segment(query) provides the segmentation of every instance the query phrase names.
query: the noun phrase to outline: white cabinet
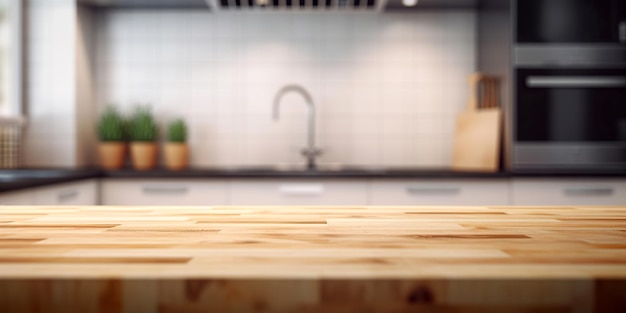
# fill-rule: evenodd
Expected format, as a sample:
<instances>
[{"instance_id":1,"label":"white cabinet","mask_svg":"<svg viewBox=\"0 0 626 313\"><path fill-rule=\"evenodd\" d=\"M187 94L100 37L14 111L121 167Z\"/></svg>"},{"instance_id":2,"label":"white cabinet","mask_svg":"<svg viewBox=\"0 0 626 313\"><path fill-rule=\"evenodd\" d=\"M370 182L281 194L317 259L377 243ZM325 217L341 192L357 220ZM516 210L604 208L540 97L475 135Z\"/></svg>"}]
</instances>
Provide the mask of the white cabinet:
<instances>
[{"instance_id":1,"label":"white cabinet","mask_svg":"<svg viewBox=\"0 0 626 313\"><path fill-rule=\"evenodd\" d=\"M400 205L415 206L498 206L514 205L539 206L545 205L554 206L626 206L626 179L580 178L556 179L547 178L481 179L373 179L369 180L328 178L294 179L278 179L117 179L87 180L28 189L0 194L0 205L79 205L178 206L256 205L313 206L396 206Z\"/></svg>"},{"instance_id":2,"label":"white cabinet","mask_svg":"<svg viewBox=\"0 0 626 313\"><path fill-rule=\"evenodd\" d=\"M618 179L587 179L583 178L567 179L539 179L541 178L523 179L521 178L512 180L512 205L539 205L562 206L568 205L585 206L600 206L604 205L611 206L626 206L626 181Z\"/></svg>"},{"instance_id":3,"label":"white cabinet","mask_svg":"<svg viewBox=\"0 0 626 313\"><path fill-rule=\"evenodd\" d=\"M487 179L467 180L462 180L418 179L414 180L408 179L400 180L380 180L372 181L370 191L370 204L375 206L394 205L414 205L419 206L426 205L445 206L449 205L470 206L474 205L483 206L504 206L509 204L509 194L508 181L505 179L485 180Z\"/></svg>"},{"instance_id":4,"label":"white cabinet","mask_svg":"<svg viewBox=\"0 0 626 313\"><path fill-rule=\"evenodd\" d=\"M25 189L25 190L0 194L0 205L40 205L44 206L61 205L98 205L98 185L96 180L84 180L76 182L56 184L48 186Z\"/></svg>"},{"instance_id":5,"label":"white cabinet","mask_svg":"<svg viewBox=\"0 0 626 313\"><path fill-rule=\"evenodd\" d=\"M101 186L101 200L103 205L128 205L167 206L175 205L186 206L205 206L228 205L227 181L221 180L216 181L202 180L158 179L107 179L102 181Z\"/></svg>"},{"instance_id":6,"label":"white cabinet","mask_svg":"<svg viewBox=\"0 0 626 313\"><path fill-rule=\"evenodd\" d=\"M25 191L17 191L4 193L0 194L0 205L33 205L32 193L27 190Z\"/></svg>"},{"instance_id":7,"label":"white cabinet","mask_svg":"<svg viewBox=\"0 0 626 313\"><path fill-rule=\"evenodd\" d=\"M368 204L367 181L329 179L325 180L317 179L296 179L286 180L232 180L230 184L230 205L257 205L262 206L269 205L286 206L291 205L320 206L325 205L348 206L360 206Z\"/></svg>"},{"instance_id":8,"label":"white cabinet","mask_svg":"<svg viewBox=\"0 0 626 313\"><path fill-rule=\"evenodd\" d=\"M59 184L31 189L33 204L46 206L53 205L98 205L98 182L95 180L84 180L82 181Z\"/></svg>"}]
</instances>

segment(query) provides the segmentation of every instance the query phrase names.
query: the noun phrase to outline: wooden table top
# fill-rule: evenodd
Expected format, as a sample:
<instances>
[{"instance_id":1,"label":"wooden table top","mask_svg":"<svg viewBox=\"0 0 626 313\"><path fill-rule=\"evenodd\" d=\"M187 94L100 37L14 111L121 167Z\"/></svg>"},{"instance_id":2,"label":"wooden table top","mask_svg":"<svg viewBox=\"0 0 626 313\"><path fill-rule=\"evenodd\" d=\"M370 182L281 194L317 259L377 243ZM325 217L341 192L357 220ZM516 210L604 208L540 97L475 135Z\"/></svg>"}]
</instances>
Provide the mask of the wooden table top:
<instances>
[{"instance_id":1,"label":"wooden table top","mask_svg":"<svg viewBox=\"0 0 626 313\"><path fill-rule=\"evenodd\" d=\"M210 278L411 278L421 279L430 278L626 278L626 208L612 207L297 207L93 207L0 207L0 278L179 278L183 277Z\"/></svg>"}]
</instances>

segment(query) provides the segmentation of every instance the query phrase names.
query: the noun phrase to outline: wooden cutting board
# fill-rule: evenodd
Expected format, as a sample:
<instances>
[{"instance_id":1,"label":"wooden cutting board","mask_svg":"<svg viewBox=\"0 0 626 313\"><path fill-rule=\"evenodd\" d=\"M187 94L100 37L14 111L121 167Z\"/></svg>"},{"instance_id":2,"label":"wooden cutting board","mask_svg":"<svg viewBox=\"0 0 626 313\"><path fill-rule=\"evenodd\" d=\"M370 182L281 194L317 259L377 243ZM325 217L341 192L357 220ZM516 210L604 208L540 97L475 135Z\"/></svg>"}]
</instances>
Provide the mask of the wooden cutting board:
<instances>
[{"instance_id":1,"label":"wooden cutting board","mask_svg":"<svg viewBox=\"0 0 626 313\"><path fill-rule=\"evenodd\" d=\"M470 77L471 95L467 110L461 113L457 119L454 142L452 166L453 170L466 171L493 172L499 171L499 157L501 137L501 126L502 114L498 102L497 79L480 74L475 74Z\"/></svg>"}]
</instances>

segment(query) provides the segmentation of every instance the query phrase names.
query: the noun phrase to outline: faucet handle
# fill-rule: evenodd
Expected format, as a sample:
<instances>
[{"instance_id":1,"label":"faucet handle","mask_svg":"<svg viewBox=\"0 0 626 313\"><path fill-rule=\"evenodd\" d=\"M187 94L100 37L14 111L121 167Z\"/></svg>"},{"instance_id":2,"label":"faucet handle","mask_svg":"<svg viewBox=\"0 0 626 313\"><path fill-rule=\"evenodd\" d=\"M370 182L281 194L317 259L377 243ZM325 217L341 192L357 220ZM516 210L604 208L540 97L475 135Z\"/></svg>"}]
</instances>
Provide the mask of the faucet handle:
<instances>
[{"instance_id":1,"label":"faucet handle","mask_svg":"<svg viewBox=\"0 0 626 313\"><path fill-rule=\"evenodd\" d=\"M317 148L304 148L301 150L301 154L305 157L310 158L314 158L319 156L323 154L323 152L321 149Z\"/></svg>"},{"instance_id":2,"label":"faucet handle","mask_svg":"<svg viewBox=\"0 0 626 313\"><path fill-rule=\"evenodd\" d=\"M301 150L301 154L307 159L307 169L310 170L315 170L316 166L316 161L315 161L318 156L322 154L322 150L317 148L305 148Z\"/></svg>"}]
</instances>

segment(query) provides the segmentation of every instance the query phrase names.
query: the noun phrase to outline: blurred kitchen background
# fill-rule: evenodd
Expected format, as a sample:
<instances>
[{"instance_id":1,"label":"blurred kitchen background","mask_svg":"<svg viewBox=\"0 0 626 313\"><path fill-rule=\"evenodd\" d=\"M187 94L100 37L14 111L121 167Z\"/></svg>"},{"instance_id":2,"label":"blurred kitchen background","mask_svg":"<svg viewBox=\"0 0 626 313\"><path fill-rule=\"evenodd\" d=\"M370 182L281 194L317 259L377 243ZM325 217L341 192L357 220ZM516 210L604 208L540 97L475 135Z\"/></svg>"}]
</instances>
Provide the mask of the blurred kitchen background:
<instances>
[{"instance_id":1,"label":"blurred kitchen background","mask_svg":"<svg viewBox=\"0 0 626 313\"><path fill-rule=\"evenodd\" d=\"M468 76L477 70L477 14L475 8L430 10L418 12L381 13L363 9L348 9L325 12L311 9L282 12L223 10L216 13L206 8L188 9L184 6L167 9L148 6L140 8L94 7L89 1L29 0L26 14L34 17L28 21L27 41L28 50L26 91L29 125L26 139L25 165L38 167L79 166L97 164L95 126L96 113L113 103L129 114L137 104L151 104L158 121L182 116L189 124L192 166L241 166L303 163L298 152L304 143L306 116L298 94L287 95L282 105L283 117L278 124L271 119L273 98L281 86L298 83L310 92L317 108L318 144L324 151L318 162L376 166L446 166L450 164L455 117L466 106L469 93Z\"/></svg>"},{"instance_id":2,"label":"blurred kitchen background","mask_svg":"<svg viewBox=\"0 0 626 313\"><path fill-rule=\"evenodd\" d=\"M524 1L506 0L79 0L1 0L0 31L1 85L0 99L2 168L20 168L3 171L4 192L44 186L21 181L37 176L57 178L56 184L91 178L94 204L180 203L203 204L238 204L246 198L253 204L283 203L278 198L296 196L285 203L341 204L492 204L563 203L623 204L626 199L626 184L622 180L625 166L626 114L622 99L626 98L626 6L619 0ZM127 150L122 169L101 170L99 123L111 105L127 118L139 107L149 106L158 126L156 167L138 172ZM163 146L168 139L168 124L179 118L185 123L189 163L183 170L171 171L165 165ZM350 191L325 201L325 195L337 189ZM157 196L158 200L131 201L136 188L136 198ZM298 86L296 92L280 93L285 86ZM278 195L270 201L258 198L274 192ZM239 197L236 190L260 197ZM219 194L216 199L202 197L207 194Z\"/></svg>"}]
</instances>

